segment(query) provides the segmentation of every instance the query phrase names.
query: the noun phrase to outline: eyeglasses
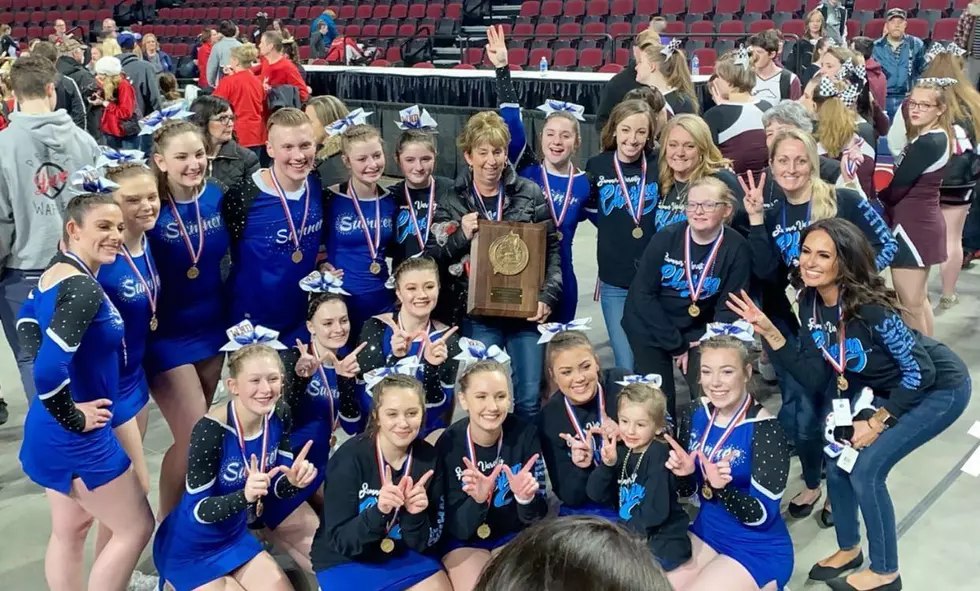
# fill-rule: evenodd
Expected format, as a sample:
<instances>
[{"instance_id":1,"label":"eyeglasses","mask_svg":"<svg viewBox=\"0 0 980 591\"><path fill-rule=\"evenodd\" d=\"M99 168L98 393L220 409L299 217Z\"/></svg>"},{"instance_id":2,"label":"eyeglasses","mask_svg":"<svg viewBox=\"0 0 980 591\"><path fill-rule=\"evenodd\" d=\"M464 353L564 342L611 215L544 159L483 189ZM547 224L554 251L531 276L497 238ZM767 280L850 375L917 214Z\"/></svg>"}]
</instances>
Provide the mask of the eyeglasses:
<instances>
[{"instance_id":1,"label":"eyeglasses","mask_svg":"<svg viewBox=\"0 0 980 591\"><path fill-rule=\"evenodd\" d=\"M712 213L725 204L720 202L705 202L701 203L688 203L685 208L687 212L697 213L699 210L706 213Z\"/></svg>"},{"instance_id":2,"label":"eyeglasses","mask_svg":"<svg viewBox=\"0 0 980 591\"><path fill-rule=\"evenodd\" d=\"M233 124L238 118L234 115L222 115L224 116L215 117L210 120L216 122L227 125L228 124Z\"/></svg>"},{"instance_id":3,"label":"eyeglasses","mask_svg":"<svg viewBox=\"0 0 980 591\"><path fill-rule=\"evenodd\" d=\"M913 110L926 110L939 106L934 103L925 103L912 101L910 100L907 104L910 111Z\"/></svg>"}]
</instances>

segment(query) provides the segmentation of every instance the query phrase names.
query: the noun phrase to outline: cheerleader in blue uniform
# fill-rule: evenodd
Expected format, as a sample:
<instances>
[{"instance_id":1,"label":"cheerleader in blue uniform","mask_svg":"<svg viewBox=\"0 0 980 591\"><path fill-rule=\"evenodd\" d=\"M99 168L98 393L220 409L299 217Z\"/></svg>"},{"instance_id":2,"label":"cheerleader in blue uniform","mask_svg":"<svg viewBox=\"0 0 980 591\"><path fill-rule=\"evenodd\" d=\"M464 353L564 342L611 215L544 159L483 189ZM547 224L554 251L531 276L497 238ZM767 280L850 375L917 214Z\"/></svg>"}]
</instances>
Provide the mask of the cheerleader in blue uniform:
<instances>
[{"instance_id":1,"label":"cheerleader in blue uniform","mask_svg":"<svg viewBox=\"0 0 980 591\"><path fill-rule=\"evenodd\" d=\"M320 589L357 589L367 591L450 591L452 587L439 562L423 553L439 540L444 522L443 467L435 448L419 437L425 414L424 392L421 384L411 376L394 374L383 377L373 389L376 402L367 433L352 438L343 444L331 460L324 496L331 501L325 505L321 525L314 542L312 558Z\"/></svg>"},{"instance_id":2,"label":"cheerleader in blue uniform","mask_svg":"<svg viewBox=\"0 0 980 591\"><path fill-rule=\"evenodd\" d=\"M416 376L423 384L426 396L426 419L422 429L423 436L435 441L439 433L451 423L453 409L454 391L459 364L455 358L460 352L460 338L456 333L458 327L449 327L431 317L437 305L440 288L438 269L434 260L427 257L416 257L403 261L394 272L395 292L399 305L397 312L380 315L367 320L358 341L368 346L360 359L360 368L365 372L392 365L404 359L411 359L419 366Z\"/></svg>"},{"instance_id":3,"label":"cheerleader in blue uniform","mask_svg":"<svg viewBox=\"0 0 980 591\"><path fill-rule=\"evenodd\" d=\"M389 271L385 260L395 243L395 222L398 206L396 199L378 184L385 170L385 156L380 134L376 128L362 122L366 116L359 110L328 127L331 134L341 133L343 160L351 174L350 181L329 187L327 209L325 217L327 256L326 270L343 272L346 290L352 294L348 307L352 333L358 334L369 317L392 310L393 294L388 287Z\"/></svg>"},{"instance_id":4,"label":"cheerleader in blue uniform","mask_svg":"<svg viewBox=\"0 0 980 591\"><path fill-rule=\"evenodd\" d=\"M433 174L438 154L435 135L436 122L427 111L415 105L401 110L398 125L402 132L398 139L396 147L396 159L405 179L389 187L389 192L399 204L396 225L395 244L391 250L392 269L397 269L400 263L423 252L430 233L432 219L437 207L453 189L453 180Z\"/></svg>"},{"instance_id":5,"label":"cheerleader in blue uniform","mask_svg":"<svg viewBox=\"0 0 980 591\"><path fill-rule=\"evenodd\" d=\"M124 589L153 530L153 515L130 459L111 430L115 402L120 391L120 367L125 366L124 327L122 318L95 278L102 265L112 265L123 241L124 217L111 195L89 194L74 197L65 208L64 252L58 254L25 304L17 327L22 348L35 353L34 376L38 394L27 413L19 459L24 471L33 482L45 488L52 514L52 533L44 560L47 586L56 591L84 588L84 542L93 518L105 526L112 535L90 569L87 589Z\"/></svg>"},{"instance_id":6,"label":"cheerleader in blue uniform","mask_svg":"<svg viewBox=\"0 0 980 591\"><path fill-rule=\"evenodd\" d=\"M220 352L227 323L221 262L229 248L229 235L222 213L224 188L214 180L205 180L208 163L203 134L199 127L188 121L167 121L154 132L153 166L159 180L158 189L163 203L157 225L147 233L163 286L157 312L158 329L151 332L144 365L150 378L150 390L174 437L174 445L166 452L161 469L159 513L165 516L178 502L187 467L185 463L192 428L207 411L217 386L224 357Z\"/></svg>"},{"instance_id":7,"label":"cheerleader in blue uniform","mask_svg":"<svg viewBox=\"0 0 980 591\"><path fill-rule=\"evenodd\" d=\"M545 470L537 428L509 411L513 403L504 365L496 361L480 361L469 367L460 378L459 403L468 414L445 431L437 442L437 451L445 463L447 472L445 490L447 508L443 560L454 589L473 589L493 550L506 544L527 526L543 518L547 512L545 496Z\"/></svg>"},{"instance_id":8,"label":"cheerleader in blue uniform","mask_svg":"<svg viewBox=\"0 0 980 591\"><path fill-rule=\"evenodd\" d=\"M677 439L665 436L671 447L666 465L678 479L679 494L683 497L699 496L701 509L690 529L694 558L670 573L675 588L693 591L714 591L721 589L736 591L777 591L783 589L793 572L794 553L789 533L780 511L780 501L784 492L789 469L788 446L778 421L746 392L751 372L746 343L753 343L752 326L740 321L734 324L712 324L701 342L700 376L704 396L691 402L679 415Z\"/></svg>"},{"instance_id":9,"label":"cheerleader in blue uniform","mask_svg":"<svg viewBox=\"0 0 980 591\"><path fill-rule=\"evenodd\" d=\"M561 502L560 515L595 514L615 521L617 513L614 505L592 502L587 495L587 483L598 462L602 435L616 431L617 413L616 400L625 378L623 370L616 368L602 370L592 345L587 336L577 329L556 333L547 344L546 361L551 379L556 383L558 390L544 406L539 423L542 452L554 493ZM631 381L639 376L630 376Z\"/></svg>"},{"instance_id":10,"label":"cheerleader in blue uniform","mask_svg":"<svg viewBox=\"0 0 980 591\"><path fill-rule=\"evenodd\" d=\"M223 201L223 214L231 240L230 307L232 318L245 318L279 332L287 344L307 333L304 322L305 294L299 287L299 281L316 268L316 259L322 240L324 203L319 175L313 171L316 147L312 125L306 114L297 109L282 109L270 116L268 124L271 167L254 172L248 180L229 190Z\"/></svg>"},{"instance_id":11,"label":"cheerleader in blue uniform","mask_svg":"<svg viewBox=\"0 0 980 591\"><path fill-rule=\"evenodd\" d=\"M232 341L224 348L233 351L229 358L229 378L225 381L232 398L227 404L214 409L194 426L190 448L185 492L178 506L161 524L154 542L153 557L162 580L178 591L218 591L239 587L248 591L291 591L292 587L284 573L248 529L248 521L263 517L266 504L294 496L316 479L318 470L306 457L309 443L294 458L290 442L291 416L288 406L280 400L282 381L282 365L274 347L281 348L275 332L245 321L227 331Z\"/></svg>"},{"instance_id":12,"label":"cheerleader in blue uniform","mask_svg":"<svg viewBox=\"0 0 980 591\"><path fill-rule=\"evenodd\" d=\"M567 323L575 317L578 300L578 286L572 262L572 244L578 224L586 217L584 206L591 192L588 175L571 161L581 145L580 122L585 120L583 106L551 99L538 107L546 116L539 140L542 157L539 161L529 146L517 94L510 76L506 43L502 29L491 27L488 31L487 55L496 67L498 101L500 105L500 112L510 131L511 139L508 149L508 157L518 175L533 181L541 187L552 219L558 232L561 250L562 298L549 317L552 321Z\"/></svg>"}]
</instances>

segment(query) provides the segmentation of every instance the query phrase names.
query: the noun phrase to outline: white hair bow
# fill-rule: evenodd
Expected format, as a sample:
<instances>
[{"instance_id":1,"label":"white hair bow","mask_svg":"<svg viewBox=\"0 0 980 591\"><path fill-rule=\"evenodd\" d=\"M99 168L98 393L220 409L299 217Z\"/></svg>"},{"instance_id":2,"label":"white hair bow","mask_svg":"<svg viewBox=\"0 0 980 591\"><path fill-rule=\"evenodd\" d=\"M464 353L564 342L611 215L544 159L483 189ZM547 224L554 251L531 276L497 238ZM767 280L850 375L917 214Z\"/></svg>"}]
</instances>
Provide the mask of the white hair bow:
<instances>
[{"instance_id":1,"label":"white hair bow","mask_svg":"<svg viewBox=\"0 0 980 591\"><path fill-rule=\"evenodd\" d=\"M417 375L417 371L421 366L413 355L399 360L395 365L386 367L381 367L363 374L363 378L366 384L366 387L369 392L388 375L400 374L414 377Z\"/></svg>"},{"instance_id":2,"label":"white hair bow","mask_svg":"<svg viewBox=\"0 0 980 591\"><path fill-rule=\"evenodd\" d=\"M541 324L537 327L542 336L538 339L538 344L550 342L556 335L570 330L583 331L591 330L591 317L580 319L575 319L566 324L557 322Z\"/></svg>"},{"instance_id":3,"label":"white hair bow","mask_svg":"<svg viewBox=\"0 0 980 591\"><path fill-rule=\"evenodd\" d=\"M671 39L668 43L661 48L661 54L666 58L670 58L674 53L680 49L681 45L681 41L676 37Z\"/></svg>"},{"instance_id":4,"label":"white hair bow","mask_svg":"<svg viewBox=\"0 0 980 591\"><path fill-rule=\"evenodd\" d=\"M166 122L172 120L181 120L189 118L193 113L185 109L183 102L175 105L156 111L145 117L140 121L141 127L140 135L148 135L152 134Z\"/></svg>"},{"instance_id":5,"label":"white hair bow","mask_svg":"<svg viewBox=\"0 0 980 591\"><path fill-rule=\"evenodd\" d=\"M300 280L299 285L302 290L311 293L332 293L342 295L352 295L341 288L344 280L330 273L325 273L318 271L314 271Z\"/></svg>"},{"instance_id":6,"label":"white hair bow","mask_svg":"<svg viewBox=\"0 0 980 591\"><path fill-rule=\"evenodd\" d=\"M333 136L341 134L350 127L356 125L367 124L367 117L374 113L372 112L365 112L363 108L357 108L346 116L336 121L325 127L327 134Z\"/></svg>"},{"instance_id":7,"label":"white hair bow","mask_svg":"<svg viewBox=\"0 0 980 591\"><path fill-rule=\"evenodd\" d=\"M70 183L72 187L81 193L106 194L111 193L120 186L119 185L104 177L100 171L94 167L90 166L86 166L73 173L70 179Z\"/></svg>"},{"instance_id":8,"label":"white hair bow","mask_svg":"<svg viewBox=\"0 0 980 591\"><path fill-rule=\"evenodd\" d=\"M944 44L940 42L934 42L926 53L924 57L926 63L930 63L934 59L940 55L947 53L959 57L963 56L967 53L963 48L959 47L955 42L951 42L948 44Z\"/></svg>"},{"instance_id":9,"label":"white hair bow","mask_svg":"<svg viewBox=\"0 0 980 591\"><path fill-rule=\"evenodd\" d=\"M837 81L827 77L821 77L817 92L820 97L837 97L849 108L854 106L860 93L860 91L857 85L845 80L838 81L844 87L840 88Z\"/></svg>"},{"instance_id":10,"label":"white hair bow","mask_svg":"<svg viewBox=\"0 0 980 591\"><path fill-rule=\"evenodd\" d=\"M146 164L145 154L139 150L118 150L105 146L100 146L101 155L96 163L96 168L107 169L112 169L128 163L144 165Z\"/></svg>"},{"instance_id":11,"label":"white hair bow","mask_svg":"<svg viewBox=\"0 0 980 591\"><path fill-rule=\"evenodd\" d=\"M754 330L751 324L742 320L738 320L731 324L721 323L709 323L706 328L706 333L699 341L704 341L717 336L731 336L748 343L754 342Z\"/></svg>"},{"instance_id":12,"label":"white hair bow","mask_svg":"<svg viewBox=\"0 0 980 591\"><path fill-rule=\"evenodd\" d=\"M437 128L437 123L427 110L420 108L418 104L402 109L399 113L400 120L396 122L400 130L408 130L412 129L419 130L433 130Z\"/></svg>"},{"instance_id":13,"label":"white hair bow","mask_svg":"<svg viewBox=\"0 0 980 591\"><path fill-rule=\"evenodd\" d=\"M837 75L838 79L847 81L847 76L850 75L856 78L862 82L862 86L867 83L867 71L865 65L856 65L852 59L848 59L842 66Z\"/></svg>"},{"instance_id":14,"label":"white hair bow","mask_svg":"<svg viewBox=\"0 0 980 591\"><path fill-rule=\"evenodd\" d=\"M734 62L735 64L747 69L751 67L751 55L749 49L742 44L736 51Z\"/></svg>"},{"instance_id":15,"label":"white hair bow","mask_svg":"<svg viewBox=\"0 0 980 591\"><path fill-rule=\"evenodd\" d=\"M548 115L557 112L566 112L570 114L576 119L585 122L584 114L585 110L584 106L569 102L552 99L547 99L544 103L536 108Z\"/></svg>"},{"instance_id":16,"label":"white hair bow","mask_svg":"<svg viewBox=\"0 0 980 591\"><path fill-rule=\"evenodd\" d=\"M246 346L256 344L263 344L275 349L286 349L286 346L278 341L279 332L259 325L254 325L248 320L244 320L226 330L226 333L229 338L229 342L222 346L220 350L228 352L238 350Z\"/></svg>"},{"instance_id":17,"label":"white hair bow","mask_svg":"<svg viewBox=\"0 0 980 591\"><path fill-rule=\"evenodd\" d=\"M626 376L621 380L615 382L618 384L624 386L637 383L650 385L660 389L662 382L662 376L658 374L648 374L646 375L630 375Z\"/></svg>"},{"instance_id":18,"label":"white hair bow","mask_svg":"<svg viewBox=\"0 0 980 591\"><path fill-rule=\"evenodd\" d=\"M954 78L920 78L917 85L935 85L939 87L944 89L950 86L957 84L958 80Z\"/></svg>"},{"instance_id":19,"label":"white hair bow","mask_svg":"<svg viewBox=\"0 0 980 591\"><path fill-rule=\"evenodd\" d=\"M510 359L508 354L495 344L488 347L483 343L479 341L462 336L459 340L459 346L462 351L453 358L456 360L470 363L485 360L492 360L502 363L507 363Z\"/></svg>"}]
</instances>

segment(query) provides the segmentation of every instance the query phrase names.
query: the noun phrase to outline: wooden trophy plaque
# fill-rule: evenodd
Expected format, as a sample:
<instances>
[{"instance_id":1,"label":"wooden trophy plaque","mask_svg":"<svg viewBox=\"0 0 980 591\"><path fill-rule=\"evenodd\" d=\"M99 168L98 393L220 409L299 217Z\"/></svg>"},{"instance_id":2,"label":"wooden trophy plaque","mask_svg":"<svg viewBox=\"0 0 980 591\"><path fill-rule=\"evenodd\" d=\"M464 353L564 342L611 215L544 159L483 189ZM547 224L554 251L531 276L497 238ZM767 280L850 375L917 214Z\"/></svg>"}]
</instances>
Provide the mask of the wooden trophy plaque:
<instances>
[{"instance_id":1,"label":"wooden trophy plaque","mask_svg":"<svg viewBox=\"0 0 980 591\"><path fill-rule=\"evenodd\" d=\"M531 318L537 313L539 293L545 277L546 247L546 223L493 222L481 219L478 223L478 230L471 241L470 266L467 312L471 315L518 318Z\"/></svg>"}]
</instances>

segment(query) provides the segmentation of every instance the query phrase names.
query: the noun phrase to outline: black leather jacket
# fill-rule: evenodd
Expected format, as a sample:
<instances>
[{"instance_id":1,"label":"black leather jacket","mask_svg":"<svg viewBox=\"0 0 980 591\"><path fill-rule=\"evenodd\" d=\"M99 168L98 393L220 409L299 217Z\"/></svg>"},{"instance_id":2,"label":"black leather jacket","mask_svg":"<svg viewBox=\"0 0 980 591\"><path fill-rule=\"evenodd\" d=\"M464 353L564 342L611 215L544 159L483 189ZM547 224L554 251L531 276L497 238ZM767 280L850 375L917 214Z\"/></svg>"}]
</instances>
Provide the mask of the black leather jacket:
<instances>
[{"instance_id":1,"label":"black leather jacket","mask_svg":"<svg viewBox=\"0 0 980 591\"><path fill-rule=\"evenodd\" d=\"M442 285L439 301L440 316L456 326L466 315L470 242L462 232L460 221L465 214L478 211L472 196L472 173L467 169L457 178L454 189L439 202L433 217L433 227L426 246L426 254L434 258L439 265ZM538 300L555 309L561 295L562 283L560 263L560 242L541 189L538 185L517 175L509 164L503 175L505 199L503 210L503 220L530 223L548 223L545 279Z\"/></svg>"}]
</instances>

